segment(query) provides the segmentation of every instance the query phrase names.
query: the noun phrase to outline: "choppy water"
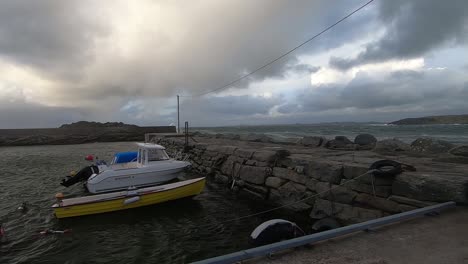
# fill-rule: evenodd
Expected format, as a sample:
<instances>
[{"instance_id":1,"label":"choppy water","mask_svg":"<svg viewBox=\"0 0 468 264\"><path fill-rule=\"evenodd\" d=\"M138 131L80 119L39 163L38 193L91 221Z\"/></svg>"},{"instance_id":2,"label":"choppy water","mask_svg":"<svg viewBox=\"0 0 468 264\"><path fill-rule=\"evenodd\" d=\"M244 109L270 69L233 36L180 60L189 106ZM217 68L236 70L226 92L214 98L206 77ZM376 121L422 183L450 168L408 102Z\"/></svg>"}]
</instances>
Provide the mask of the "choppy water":
<instances>
[{"instance_id":1,"label":"choppy water","mask_svg":"<svg viewBox=\"0 0 468 264\"><path fill-rule=\"evenodd\" d=\"M264 210L265 206L235 198L222 190L208 186L205 191L194 199L181 200L142 208L99 215L59 220L54 218L50 207L54 202L54 194L63 191L67 194L78 195L83 194L82 186L77 185L67 189L59 185L61 178L73 169L78 169L88 164L82 158L87 154L95 154L108 160L116 151L125 151L134 149L133 143L98 143L79 145L19 147L5 147L0 149L0 222L4 224L7 236L0 240L0 263L184 263L228 253L249 247L248 236L256 226L266 220L279 217L291 220L296 217L286 212L278 212L223 225L222 221ZM73 230L70 234L41 236L37 234L46 228L60 230L69 228ZM23 201L28 203L26 212L21 212L16 209ZM211 226L202 228L198 226L207 224Z\"/></svg>"},{"instance_id":2,"label":"choppy water","mask_svg":"<svg viewBox=\"0 0 468 264\"><path fill-rule=\"evenodd\" d=\"M468 143L468 125L413 125L401 126L371 123L336 123L334 124L317 124L305 125L301 124L293 125L276 125L254 126L241 126L223 127L201 128L194 128L195 130L213 133L235 133L239 134L248 133L263 133L279 137L300 137L308 135L315 135L326 136L330 138L339 135L347 136L352 139L359 134L364 133L368 133L373 135L380 139L393 138L395 137L409 143L419 137L433 137L445 140L454 143Z\"/></svg>"}]
</instances>

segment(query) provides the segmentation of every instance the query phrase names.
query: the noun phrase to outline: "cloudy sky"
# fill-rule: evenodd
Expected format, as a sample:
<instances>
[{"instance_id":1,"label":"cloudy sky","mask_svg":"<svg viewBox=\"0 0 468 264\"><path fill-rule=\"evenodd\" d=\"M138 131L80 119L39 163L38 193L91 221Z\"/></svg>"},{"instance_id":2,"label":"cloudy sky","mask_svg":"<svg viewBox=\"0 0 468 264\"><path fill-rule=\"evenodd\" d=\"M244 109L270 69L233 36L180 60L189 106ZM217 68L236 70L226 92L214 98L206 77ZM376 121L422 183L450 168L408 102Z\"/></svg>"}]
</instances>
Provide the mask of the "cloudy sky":
<instances>
[{"instance_id":1,"label":"cloudy sky","mask_svg":"<svg viewBox=\"0 0 468 264\"><path fill-rule=\"evenodd\" d=\"M312 0L308 1L234 0L230 1L204 0L182 1L155 0L125 1L42 1L0 0L0 128L56 127L62 124L81 120L96 121L120 121L141 125L166 125L176 122L176 94L185 95L181 100L181 121L189 120L192 126L211 126L251 124L308 123L336 121L390 121L404 117L440 114L468 114L468 0L395 0L391 1L377 0L344 22L285 58L227 89L202 96L194 96L224 85L275 58L309 38L366 2L361 0Z\"/></svg>"}]
</instances>

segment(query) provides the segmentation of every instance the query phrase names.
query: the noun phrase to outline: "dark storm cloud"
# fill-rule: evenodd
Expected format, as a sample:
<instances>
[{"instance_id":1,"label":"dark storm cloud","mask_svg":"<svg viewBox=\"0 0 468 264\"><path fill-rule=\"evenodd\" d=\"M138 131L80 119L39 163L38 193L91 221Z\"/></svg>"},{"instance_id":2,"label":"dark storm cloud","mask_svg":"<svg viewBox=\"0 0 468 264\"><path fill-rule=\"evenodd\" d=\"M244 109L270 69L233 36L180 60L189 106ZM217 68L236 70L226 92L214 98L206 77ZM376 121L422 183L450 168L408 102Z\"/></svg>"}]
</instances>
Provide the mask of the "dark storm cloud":
<instances>
[{"instance_id":1,"label":"dark storm cloud","mask_svg":"<svg viewBox=\"0 0 468 264\"><path fill-rule=\"evenodd\" d=\"M104 17L116 7L111 4L98 6L97 2L71 1L20 1L0 1L0 57L17 64L30 67L53 81L64 82L53 92L61 100L77 100L81 98L119 96L170 96L176 93L195 94L219 87L260 66L290 49L360 5L341 0L327 1L296 1L292 4L288 2L273 1L192 2L147 2L168 10L177 10L178 19L161 25L146 17L147 23L140 33L128 36L136 45L131 53L122 55L113 45L121 45L112 38L119 27L133 26L131 20L127 21L126 10L117 9L115 13L123 17ZM269 78L283 78L286 71L305 70L305 65L295 66L299 55L328 49L342 45L344 39L352 40L366 25L365 21L374 13L367 10L354 17L319 39L241 82L236 84L237 88L247 87L249 83ZM322 15L326 10L327 14L325 20ZM176 31L177 39L171 36ZM157 28L152 31L151 23Z\"/></svg>"},{"instance_id":2,"label":"dark storm cloud","mask_svg":"<svg viewBox=\"0 0 468 264\"><path fill-rule=\"evenodd\" d=\"M357 55L355 58L344 58L332 57L330 60L330 65L341 70L346 70L354 66L367 63L379 62L391 59L402 59L418 57L447 43L465 43L468 30L468 1L462 0L441 1L437 0L414 0L412 1L400 0L394 1L379 1L379 18L383 25L387 26L386 31L381 38L366 45L365 50Z\"/></svg>"},{"instance_id":3,"label":"dark storm cloud","mask_svg":"<svg viewBox=\"0 0 468 264\"><path fill-rule=\"evenodd\" d=\"M322 67L307 65L309 64L298 64L293 67L292 66L292 71L299 74L311 74L316 72L320 70L321 68Z\"/></svg>"},{"instance_id":4,"label":"dark storm cloud","mask_svg":"<svg viewBox=\"0 0 468 264\"><path fill-rule=\"evenodd\" d=\"M95 37L104 33L104 27L92 19L86 12L92 9L86 7L88 3L84 1L80 2L66 1L34 1L17 0L13 1L0 1L0 57L12 62L36 68L42 73L52 78L66 78L75 76L76 70L93 60L93 53L92 48Z\"/></svg>"},{"instance_id":5,"label":"dark storm cloud","mask_svg":"<svg viewBox=\"0 0 468 264\"><path fill-rule=\"evenodd\" d=\"M226 96L224 97L216 97L193 99L187 99L182 104L182 109L187 113L196 111L209 114L217 114L238 116L260 114L267 114L272 107L279 103L279 98L270 98L246 96Z\"/></svg>"},{"instance_id":6,"label":"dark storm cloud","mask_svg":"<svg viewBox=\"0 0 468 264\"><path fill-rule=\"evenodd\" d=\"M246 96L227 96L223 97L216 97L192 99L186 99L181 102L181 120L189 120L194 126L207 125L213 126L218 124L237 124L245 122L249 118L257 116L263 116L267 120L269 111L276 105L280 104L283 99L276 97L269 98ZM167 118L174 120L175 113L171 113Z\"/></svg>"},{"instance_id":7,"label":"dark storm cloud","mask_svg":"<svg viewBox=\"0 0 468 264\"><path fill-rule=\"evenodd\" d=\"M317 16L323 10L331 10L339 12L348 12L354 6L341 1L296 1L293 6L287 2L275 2L267 1L245 2L216 2L210 6L196 7L197 12L186 14L191 20L186 29L186 38L181 39L179 43L170 43L170 47L163 42L159 48L147 50L137 55L135 60L129 63L117 61L106 65L107 71L103 73L93 85L101 88L97 91L103 96L112 92L117 95L126 96L135 92L140 95L174 95L175 91L196 94L218 88L263 65L309 37L327 23ZM269 77L282 78L287 70L294 70L294 64L298 62L296 56L308 50L303 49L265 68L233 86L240 88L247 87L251 82L260 81ZM178 8L179 4L170 4ZM160 48L165 53L158 53ZM213 21L223 21L218 24ZM147 41L144 37L142 43ZM115 77L117 72L119 77Z\"/></svg>"},{"instance_id":8,"label":"dark storm cloud","mask_svg":"<svg viewBox=\"0 0 468 264\"><path fill-rule=\"evenodd\" d=\"M69 123L72 119L73 121L86 119L90 117L90 113L82 109L62 107L50 107L32 103L21 101L0 100L0 129L9 128L38 128L57 127L65 123Z\"/></svg>"},{"instance_id":9,"label":"dark storm cloud","mask_svg":"<svg viewBox=\"0 0 468 264\"><path fill-rule=\"evenodd\" d=\"M411 79L419 79L424 77L424 72L412 70L401 70L399 71L391 72L390 75L391 78L399 80L406 79L406 78Z\"/></svg>"},{"instance_id":10,"label":"dark storm cloud","mask_svg":"<svg viewBox=\"0 0 468 264\"><path fill-rule=\"evenodd\" d=\"M226 96L222 97L183 98L180 101L180 122L189 121L191 126L211 126L225 124L238 124L239 121L243 122L251 117L262 116L268 119L269 111L277 105L283 103L282 97L273 97L267 98L263 97L243 96ZM158 124L165 125L177 123L177 108L173 106L169 106L157 108L153 107L158 104L158 100L141 98L133 98L135 99L123 103L123 107L120 108L119 115L121 121L139 124Z\"/></svg>"}]
</instances>

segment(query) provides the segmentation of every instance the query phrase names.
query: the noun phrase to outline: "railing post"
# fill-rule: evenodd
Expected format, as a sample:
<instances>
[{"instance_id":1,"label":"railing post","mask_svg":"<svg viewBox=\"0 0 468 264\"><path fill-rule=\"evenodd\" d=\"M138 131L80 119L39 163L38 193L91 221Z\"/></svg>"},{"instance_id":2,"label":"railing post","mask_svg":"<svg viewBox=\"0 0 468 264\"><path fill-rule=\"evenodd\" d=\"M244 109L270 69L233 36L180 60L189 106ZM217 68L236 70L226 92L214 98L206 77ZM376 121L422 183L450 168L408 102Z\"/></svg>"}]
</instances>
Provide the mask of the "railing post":
<instances>
[{"instance_id":1,"label":"railing post","mask_svg":"<svg viewBox=\"0 0 468 264\"><path fill-rule=\"evenodd\" d=\"M185 124L185 146L187 149L188 145L188 138L189 134L188 121L186 121Z\"/></svg>"},{"instance_id":2,"label":"railing post","mask_svg":"<svg viewBox=\"0 0 468 264\"><path fill-rule=\"evenodd\" d=\"M177 133L180 134L180 115L179 100L179 95L177 95L177 125L178 123L177 128Z\"/></svg>"}]
</instances>

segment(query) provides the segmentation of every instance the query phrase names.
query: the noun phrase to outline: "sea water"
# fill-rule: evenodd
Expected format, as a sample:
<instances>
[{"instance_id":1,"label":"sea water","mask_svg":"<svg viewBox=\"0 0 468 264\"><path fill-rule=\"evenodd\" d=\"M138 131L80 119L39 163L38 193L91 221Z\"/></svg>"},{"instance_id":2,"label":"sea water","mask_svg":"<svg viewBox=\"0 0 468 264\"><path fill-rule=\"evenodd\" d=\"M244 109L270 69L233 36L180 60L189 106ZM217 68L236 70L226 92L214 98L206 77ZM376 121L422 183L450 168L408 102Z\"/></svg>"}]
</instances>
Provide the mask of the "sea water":
<instances>
[{"instance_id":1,"label":"sea water","mask_svg":"<svg viewBox=\"0 0 468 264\"><path fill-rule=\"evenodd\" d=\"M468 124L438 125L390 125L379 123L329 123L327 124L313 124L307 125L303 124L287 125L240 126L192 128L192 130L197 130L202 132L215 133L233 133L237 134L262 133L275 137L295 137L297 138L305 136L325 136L329 138L336 136L347 136L352 140L359 134L366 133L374 135L378 139L397 138L405 142L410 143L420 137L432 137L458 144L468 144Z\"/></svg>"},{"instance_id":2,"label":"sea water","mask_svg":"<svg viewBox=\"0 0 468 264\"><path fill-rule=\"evenodd\" d=\"M295 221L298 217L288 212L275 211L264 215L229 222L225 221L247 215L270 208L265 205L242 199L229 192L226 188L207 185L203 193L192 199L184 199L151 206L116 212L65 219L55 219L51 206L55 201L54 195L58 192L62 192L67 196L77 196L86 195L80 183L68 188L59 185L60 181L73 170L78 170L90 163L83 159L88 154L95 154L101 159L110 160L115 152L135 150L135 143L116 142L75 145L49 146L0 147L0 221L6 229L6 237L0 238L0 264L15 263L185 263L232 252L250 247L249 242L249 235L261 222L274 218L283 218ZM45 229L61 230L71 229L71 233L63 234L39 235ZM26 205L25 210L17 210L25 201ZM189 178L204 175L184 175ZM302 225L307 229L307 220Z\"/></svg>"}]
</instances>

